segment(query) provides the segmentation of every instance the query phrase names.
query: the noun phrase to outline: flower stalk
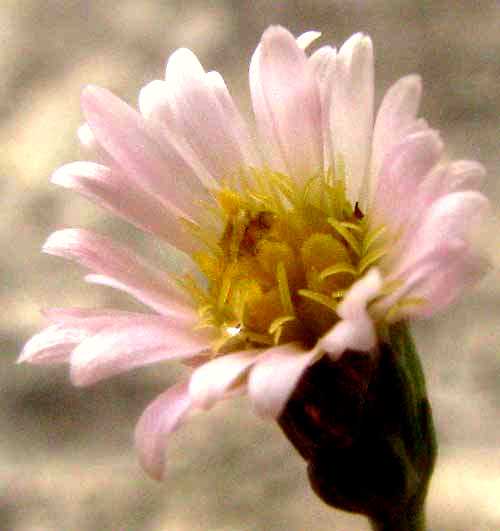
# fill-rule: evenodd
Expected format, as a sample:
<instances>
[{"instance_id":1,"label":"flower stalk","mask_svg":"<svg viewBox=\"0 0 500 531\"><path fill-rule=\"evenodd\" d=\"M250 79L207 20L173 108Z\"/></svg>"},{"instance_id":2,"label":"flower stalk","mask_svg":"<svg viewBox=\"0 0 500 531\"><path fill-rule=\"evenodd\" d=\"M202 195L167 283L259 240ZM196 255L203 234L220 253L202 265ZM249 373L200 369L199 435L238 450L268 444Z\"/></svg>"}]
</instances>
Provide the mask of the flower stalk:
<instances>
[{"instance_id":1,"label":"flower stalk","mask_svg":"<svg viewBox=\"0 0 500 531\"><path fill-rule=\"evenodd\" d=\"M378 347L378 355L375 359L363 353L348 350L336 363L324 357L305 373L279 420L281 428L307 462L309 481L316 494L325 502L333 507L367 516L376 531L424 531L424 503L436 456L436 443L430 406L426 394L424 376L407 323L403 321L392 325L379 335L383 338Z\"/></svg>"}]
</instances>

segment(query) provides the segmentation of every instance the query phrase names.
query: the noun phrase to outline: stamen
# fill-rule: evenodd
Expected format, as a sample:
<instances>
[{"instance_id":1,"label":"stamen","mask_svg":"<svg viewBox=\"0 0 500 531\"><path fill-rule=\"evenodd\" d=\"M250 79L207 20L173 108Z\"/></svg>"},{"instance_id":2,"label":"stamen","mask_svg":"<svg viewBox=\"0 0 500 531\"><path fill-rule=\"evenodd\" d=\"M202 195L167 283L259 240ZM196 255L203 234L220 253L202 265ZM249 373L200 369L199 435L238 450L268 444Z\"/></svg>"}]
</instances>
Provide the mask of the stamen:
<instances>
[{"instance_id":1,"label":"stamen","mask_svg":"<svg viewBox=\"0 0 500 531\"><path fill-rule=\"evenodd\" d=\"M356 268L346 262L340 262L323 270L319 275L319 280L324 280L328 277L336 274L345 273L349 274L356 277L358 273Z\"/></svg>"},{"instance_id":2,"label":"stamen","mask_svg":"<svg viewBox=\"0 0 500 531\"><path fill-rule=\"evenodd\" d=\"M235 263L231 263L226 269L223 275L217 302L217 307L219 311L223 310L228 298L236 265Z\"/></svg>"},{"instance_id":3,"label":"stamen","mask_svg":"<svg viewBox=\"0 0 500 531\"><path fill-rule=\"evenodd\" d=\"M268 331L272 336L276 331L277 329L282 327L285 323L290 322L296 320L296 316L284 316L276 318L269 327Z\"/></svg>"},{"instance_id":4,"label":"stamen","mask_svg":"<svg viewBox=\"0 0 500 531\"><path fill-rule=\"evenodd\" d=\"M342 223L333 218L328 218L327 220L330 225L341 235L358 257L361 255L361 251L359 243L351 232L345 227L344 227Z\"/></svg>"},{"instance_id":5,"label":"stamen","mask_svg":"<svg viewBox=\"0 0 500 531\"><path fill-rule=\"evenodd\" d=\"M240 249L240 245L248 225L248 216L246 212L242 210L240 210L233 219L233 223L232 228L230 246L230 260L235 261L238 257Z\"/></svg>"},{"instance_id":6,"label":"stamen","mask_svg":"<svg viewBox=\"0 0 500 531\"><path fill-rule=\"evenodd\" d=\"M366 254L375 241L388 230L385 226L383 226L373 231L369 231L365 236L362 243L362 254Z\"/></svg>"},{"instance_id":7,"label":"stamen","mask_svg":"<svg viewBox=\"0 0 500 531\"><path fill-rule=\"evenodd\" d=\"M363 232L363 228L358 224L346 221L343 221L339 224L346 228L351 230L359 234L359 233Z\"/></svg>"},{"instance_id":8,"label":"stamen","mask_svg":"<svg viewBox=\"0 0 500 531\"><path fill-rule=\"evenodd\" d=\"M358 271L360 275L371 265L388 253L388 248L380 248L382 249L375 250L362 257L358 265Z\"/></svg>"},{"instance_id":9,"label":"stamen","mask_svg":"<svg viewBox=\"0 0 500 531\"><path fill-rule=\"evenodd\" d=\"M300 289L297 293L303 297L307 298L324 306L325 306L334 312L336 311L337 304L329 297L323 294L313 291L305 289Z\"/></svg>"},{"instance_id":10,"label":"stamen","mask_svg":"<svg viewBox=\"0 0 500 531\"><path fill-rule=\"evenodd\" d=\"M249 340L256 343L266 345L273 345L274 341L273 340L269 335L257 333L258 332L249 331L245 331L245 335L247 338Z\"/></svg>"},{"instance_id":11,"label":"stamen","mask_svg":"<svg viewBox=\"0 0 500 531\"><path fill-rule=\"evenodd\" d=\"M276 275L278 283L278 288L281 302L283 309L287 314L294 315L294 310L291 298L288 282L286 270L283 262L279 262L277 266L277 270Z\"/></svg>"}]
</instances>

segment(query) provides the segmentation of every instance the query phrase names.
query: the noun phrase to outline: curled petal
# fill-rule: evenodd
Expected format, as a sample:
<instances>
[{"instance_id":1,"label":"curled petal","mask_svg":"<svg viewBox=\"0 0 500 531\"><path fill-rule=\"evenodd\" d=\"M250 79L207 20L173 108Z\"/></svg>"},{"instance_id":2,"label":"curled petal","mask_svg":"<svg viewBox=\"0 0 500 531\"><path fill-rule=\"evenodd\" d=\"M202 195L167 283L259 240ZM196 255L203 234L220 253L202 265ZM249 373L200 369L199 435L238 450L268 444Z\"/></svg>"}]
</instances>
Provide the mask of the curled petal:
<instances>
[{"instance_id":1,"label":"curled petal","mask_svg":"<svg viewBox=\"0 0 500 531\"><path fill-rule=\"evenodd\" d=\"M356 319L366 314L366 307L369 301L374 298L378 294L382 284L382 278L380 272L374 267L360 279L352 285L342 302L338 305L337 310L338 315L344 319Z\"/></svg>"},{"instance_id":2,"label":"curled petal","mask_svg":"<svg viewBox=\"0 0 500 531\"><path fill-rule=\"evenodd\" d=\"M251 371L248 380L248 392L254 406L256 413L263 417L277 418L282 411L304 371L322 355L316 350L306 352L297 344L291 343L274 347L266 351L265 355L261 358Z\"/></svg>"},{"instance_id":3,"label":"curled petal","mask_svg":"<svg viewBox=\"0 0 500 531\"><path fill-rule=\"evenodd\" d=\"M220 356L204 364L194 371L190 379L189 390L193 405L204 409L208 409L225 396L228 390L240 381L257 361L259 351L246 351Z\"/></svg>"},{"instance_id":4,"label":"curled petal","mask_svg":"<svg viewBox=\"0 0 500 531\"><path fill-rule=\"evenodd\" d=\"M485 174L485 170L483 166L475 161L463 160L458 160L438 169L430 174L419 187L418 194L419 209L422 210L428 207L437 199L447 194L460 191L473 190L478 190Z\"/></svg>"},{"instance_id":5,"label":"curled petal","mask_svg":"<svg viewBox=\"0 0 500 531\"><path fill-rule=\"evenodd\" d=\"M250 69L250 84L255 115L262 138L269 150L270 162L272 169L286 173L297 179L307 178L322 168L322 155L321 112L318 87L311 67L304 52L297 44L293 36L283 28L274 26L265 31L260 43L252 58Z\"/></svg>"},{"instance_id":6,"label":"curled petal","mask_svg":"<svg viewBox=\"0 0 500 531\"><path fill-rule=\"evenodd\" d=\"M337 313L342 319L324 336L319 341L316 348L327 352L332 359L338 359L345 350L349 349L369 352L375 347L377 340L373 321L367 311L367 306L370 301L379 294L382 284L382 277L377 269L372 269L352 286L338 308Z\"/></svg>"},{"instance_id":7,"label":"curled petal","mask_svg":"<svg viewBox=\"0 0 500 531\"><path fill-rule=\"evenodd\" d=\"M36 364L64 363L69 361L70 354L73 348L79 343L91 335L92 331L76 326L60 325L54 324L35 335L26 343L17 361L19 363L26 362Z\"/></svg>"},{"instance_id":8,"label":"curled petal","mask_svg":"<svg viewBox=\"0 0 500 531\"><path fill-rule=\"evenodd\" d=\"M18 363L25 362L38 364L47 363L59 363L69 361L70 354L74 347L86 339L97 333L103 328L123 321L133 315L138 316L142 315L123 311L105 309L100 310L77 308L49 308L42 313L53 324L31 338L27 343L18 359Z\"/></svg>"},{"instance_id":9,"label":"curled petal","mask_svg":"<svg viewBox=\"0 0 500 531\"><path fill-rule=\"evenodd\" d=\"M126 320L105 328L82 342L73 351L70 359L71 367L70 371L73 384L79 386L90 385L100 380L125 371L138 367L169 359L191 357L209 349L210 336L205 333L196 333L184 324L166 318L162 316L145 315L138 317L134 316Z\"/></svg>"},{"instance_id":10,"label":"curled petal","mask_svg":"<svg viewBox=\"0 0 500 531\"><path fill-rule=\"evenodd\" d=\"M172 387L157 397L146 409L141 416L135 430L135 446L138 451L141 464L148 474L159 481L164 478L165 451L170 437L175 430L185 421L191 410L191 403L186 382Z\"/></svg>"},{"instance_id":11,"label":"curled petal","mask_svg":"<svg viewBox=\"0 0 500 531\"><path fill-rule=\"evenodd\" d=\"M130 250L103 236L98 235L89 231L77 229L67 229L53 233L48 239L43 248L44 252L75 261L83 266L92 270L98 274L115 281L120 287L160 313L179 316L183 314L188 318L194 318L195 314L192 308L183 300L183 296L174 283L165 272L156 269L137 256Z\"/></svg>"}]
</instances>

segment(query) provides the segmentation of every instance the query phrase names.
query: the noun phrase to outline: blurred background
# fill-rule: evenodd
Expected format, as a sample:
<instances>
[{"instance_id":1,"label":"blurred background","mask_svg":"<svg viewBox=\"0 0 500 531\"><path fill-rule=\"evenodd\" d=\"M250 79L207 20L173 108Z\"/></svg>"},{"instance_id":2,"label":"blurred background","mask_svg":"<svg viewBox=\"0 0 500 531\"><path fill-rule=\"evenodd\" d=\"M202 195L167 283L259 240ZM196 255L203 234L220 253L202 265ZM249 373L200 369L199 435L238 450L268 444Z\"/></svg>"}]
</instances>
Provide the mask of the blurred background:
<instances>
[{"instance_id":1,"label":"blurred background","mask_svg":"<svg viewBox=\"0 0 500 531\"><path fill-rule=\"evenodd\" d=\"M38 252L50 232L65 227L86 227L114 236L161 261L165 258L157 244L76 195L49 184L49 176L57 166L87 156L79 148L75 133L82 120L78 94L87 82L105 86L135 106L139 89L151 79L162 77L167 56L178 47L191 47L206 68L221 71L241 108L250 116L247 72L250 55L267 25L281 23L297 34L313 28L323 32L321 43L342 43L352 32L365 31L374 38L378 98L399 76L418 71L424 78L423 114L433 126L441 130L451 157L479 159L489 172L484 188L498 217L500 194L499 178L500 44L498 29L500 5L497 1L313 0L277 1L125 0L114 2L74 0L0 0L0 269L1 273L0 364L0 531L239 531L368 530L365 519L329 509L309 491L304 464L277 427L256 418L243 398L200 415L178 433L168 452L168 473L164 484L151 481L139 467L131 444L134 425L148 401L181 376L175 363L139 370L81 390L70 386L66 368L16 366L14 362L24 342L42 326L40 307L70 305L132 307L132 301L107 289L84 285L78 267ZM414 330L426 373L440 444L440 455L427 503L430 531L492 531L500 529L500 415L498 347L500 343L500 279L496 271L446 314L415 324ZM500 263L499 226L493 219L481 235L495 262Z\"/></svg>"}]
</instances>

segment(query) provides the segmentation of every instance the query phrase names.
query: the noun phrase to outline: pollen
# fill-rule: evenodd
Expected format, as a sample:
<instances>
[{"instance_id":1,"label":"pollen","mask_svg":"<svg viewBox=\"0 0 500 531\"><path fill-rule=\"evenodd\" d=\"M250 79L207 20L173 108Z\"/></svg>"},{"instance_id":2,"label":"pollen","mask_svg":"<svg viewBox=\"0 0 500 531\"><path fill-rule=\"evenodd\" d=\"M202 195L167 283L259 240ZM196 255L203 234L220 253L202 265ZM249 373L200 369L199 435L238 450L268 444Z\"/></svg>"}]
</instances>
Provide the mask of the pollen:
<instances>
[{"instance_id":1,"label":"pollen","mask_svg":"<svg viewBox=\"0 0 500 531\"><path fill-rule=\"evenodd\" d=\"M215 327L219 332L219 338L213 346L216 352L228 352L237 348L255 348L299 340L306 346L312 345L339 320L336 308L351 285L371 266L381 260L386 253L384 229L368 230L366 218L357 205L351 205L346 198L343 181L330 174L315 177L301 185L284 175L266 170L251 170L231 185L225 185L213 195L219 208L213 214L219 217L223 229L220 234L208 236L204 230L193 230L204 250L195 253L193 257L205 279L204 283L187 276L181 280L183 287L191 294L199 308L200 326Z\"/></svg>"}]
</instances>

